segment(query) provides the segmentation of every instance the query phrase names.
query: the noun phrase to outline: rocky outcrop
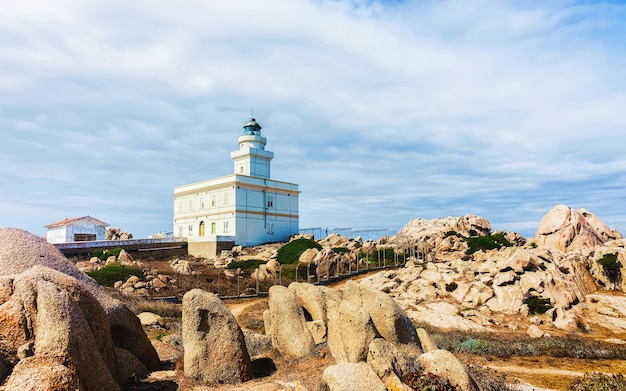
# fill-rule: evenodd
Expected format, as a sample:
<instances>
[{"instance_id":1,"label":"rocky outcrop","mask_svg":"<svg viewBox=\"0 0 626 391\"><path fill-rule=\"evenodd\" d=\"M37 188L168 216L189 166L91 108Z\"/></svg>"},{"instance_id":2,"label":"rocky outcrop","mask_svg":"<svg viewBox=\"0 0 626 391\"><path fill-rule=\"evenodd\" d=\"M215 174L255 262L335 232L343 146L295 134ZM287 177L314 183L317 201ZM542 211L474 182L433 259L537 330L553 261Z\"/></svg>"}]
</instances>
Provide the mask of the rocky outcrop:
<instances>
[{"instance_id":1,"label":"rocky outcrop","mask_svg":"<svg viewBox=\"0 0 626 391\"><path fill-rule=\"evenodd\" d=\"M417 360L425 372L434 374L447 379L453 387L457 387L463 391L478 391L479 389L475 382L467 373L462 363L451 353L445 350L437 349L420 355Z\"/></svg>"},{"instance_id":2,"label":"rocky outcrop","mask_svg":"<svg viewBox=\"0 0 626 391\"><path fill-rule=\"evenodd\" d=\"M626 291L626 245L619 232L610 229L596 217L584 210L575 211L565 206L557 206L541 222L537 237L527 242L514 233L503 233L514 246L476 252L470 256L462 249L458 249L448 240L456 235L440 237L443 229L467 229L467 219L459 218L464 224L458 224L456 219L436 219L432 221L413 220L401 231L422 239L421 245L430 249L430 256L409 261L404 269L382 272L362 280L363 284L388 293L406 310L406 314L415 322L429 324L436 327L474 331L488 331L500 326L495 315L504 314L526 317L540 316L543 323L563 330L587 332L594 327L586 320L598 318L588 305L581 305L588 295L604 289ZM534 315L534 311L542 311L531 307L533 298L547 302L549 310L544 314ZM608 324L623 325L626 320L620 311L609 312L616 317ZM619 326L622 333L626 328ZM475 224L485 227L489 224ZM598 292L601 298L606 294Z\"/></svg>"},{"instance_id":3,"label":"rocky outcrop","mask_svg":"<svg viewBox=\"0 0 626 391\"><path fill-rule=\"evenodd\" d=\"M601 245L609 241L623 238L619 231L611 229L595 215L584 209L575 210L568 206L564 205L557 205L542 218L540 222L535 235L534 242L541 247L553 248L564 252L574 250L588 248Z\"/></svg>"},{"instance_id":4,"label":"rocky outcrop","mask_svg":"<svg viewBox=\"0 0 626 391\"><path fill-rule=\"evenodd\" d=\"M132 239L133 237L132 233L126 231L122 231L120 228L114 227L107 227L106 230L105 235L105 239L108 240L123 240Z\"/></svg>"},{"instance_id":5,"label":"rocky outcrop","mask_svg":"<svg viewBox=\"0 0 626 391\"><path fill-rule=\"evenodd\" d=\"M0 323L3 327L0 331L1 350L17 353L20 347L30 343L32 347L17 364L7 383L9 390L22 388L11 388L11 384L20 385L19 379L27 377L36 372L38 364L44 364L37 377L48 383L62 385L59 389L64 389L73 384L78 384L82 388L90 390L106 389L117 390L121 383L120 373L107 316L95 298L74 278L44 266L35 266L14 277L2 276L4 288L10 287L10 292L4 291L2 296L7 298L0 306Z\"/></svg>"},{"instance_id":6,"label":"rocky outcrop","mask_svg":"<svg viewBox=\"0 0 626 391\"><path fill-rule=\"evenodd\" d=\"M271 337L273 347L279 352L285 356L296 359L302 359L310 356L315 345L314 340L306 324L303 308L298 302L296 296L291 290L286 287L280 286L272 286L269 291L269 298L268 302L269 310L267 318L266 330L268 330Z\"/></svg>"},{"instance_id":7,"label":"rocky outcrop","mask_svg":"<svg viewBox=\"0 0 626 391\"><path fill-rule=\"evenodd\" d=\"M239 327L235 318L216 295L199 289L193 289L186 293L183 298L182 321L183 325L184 371L186 376L210 385L224 383L239 383L253 378L251 360L246 347L243 332Z\"/></svg>"},{"instance_id":8,"label":"rocky outcrop","mask_svg":"<svg viewBox=\"0 0 626 391\"><path fill-rule=\"evenodd\" d=\"M491 233L491 226L487 219L479 216L471 215L466 215L458 217L453 217L439 218L428 220L419 218L411 219L391 241L406 244L418 245L422 251L427 253L431 251L464 251L468 246L456 236L448 234L453 232L461 236L469 237L472 236L483 236Z\"/></svg>"},{"instance_id":9,"label":"rocky outcrop","mask_svg":"<svg viewBox=\"0 0 626 391\"><path fill-rule=\"evenodd\" d=\"M0 319L0 350L7 356L5 361L11 363L10 374L6 383L9 388L20 383L23 377L32 376L41 380L43 384L66 384L68 388L76 384L85 390L118 389L125 379L120 369L120 355L116 353L116 349L122 349L130 354L148 370L156 370L160 365L159 359L143 330L138 318L119 301L112 298L92 279L84 274L70 262L52 245L25 231L12 228L1 228L0 233ZM27 344L32 344L32 349L18 349Z\"/></svg>"},{"instance_id":10,"label":"rocky outcrop","mask_svg":"<svg viewBox=\"0 0 626 391\"><path fill-rule=\"evenodd\" d=\"M331 391L387 391L387 389L382 381L366 362L354 363L343 362L327 367L323 373L323 378Z\"/></svg>"}]
</instances>

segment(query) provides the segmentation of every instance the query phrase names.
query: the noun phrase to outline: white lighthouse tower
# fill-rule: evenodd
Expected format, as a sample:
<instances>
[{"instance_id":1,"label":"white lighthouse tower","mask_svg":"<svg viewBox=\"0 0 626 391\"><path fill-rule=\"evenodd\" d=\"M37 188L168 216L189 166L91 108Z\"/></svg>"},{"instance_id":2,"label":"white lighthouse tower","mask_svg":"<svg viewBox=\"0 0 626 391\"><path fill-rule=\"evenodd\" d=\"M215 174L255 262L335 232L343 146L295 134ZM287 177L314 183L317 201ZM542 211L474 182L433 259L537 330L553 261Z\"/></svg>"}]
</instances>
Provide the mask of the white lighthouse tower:
<instances>
[{"instance_id":1,"label":"white lighthouse tower","mask_svg":"<svg viewBox=\"0 0 626 391\"><path fill-rule=\"evenodd\" d=\"M234 174L181 186L174 188L174 236L187 238L189 253L194 256L213 257L224 249L229 249L234 245L252 246L272 242L286 241L299 230L298 200L299 193L298 184L274 180L270 177L270 163L274 156L273 152L265 150L267 139L261 135L261 125L252 117L244 126L243 134L238 137L238 149L230 154L234 164Z\"/></svg>"},{"instance_id":2,"label":"white lighthouse tower","mask_svg":"<svg viewBox=\"0 0 626 391\"><path fill-rule=\"evenodd\" d=\"M267 142L266 138L261 135L261 127L253 117L244 126L244 134L238 138L239 150L231 152L231 157L234 161L235 170L234 173L237 174L269 179L270 177L270 163L274 156L273 152L266 151L265 148Z\"/></svg>"}]
</instances>

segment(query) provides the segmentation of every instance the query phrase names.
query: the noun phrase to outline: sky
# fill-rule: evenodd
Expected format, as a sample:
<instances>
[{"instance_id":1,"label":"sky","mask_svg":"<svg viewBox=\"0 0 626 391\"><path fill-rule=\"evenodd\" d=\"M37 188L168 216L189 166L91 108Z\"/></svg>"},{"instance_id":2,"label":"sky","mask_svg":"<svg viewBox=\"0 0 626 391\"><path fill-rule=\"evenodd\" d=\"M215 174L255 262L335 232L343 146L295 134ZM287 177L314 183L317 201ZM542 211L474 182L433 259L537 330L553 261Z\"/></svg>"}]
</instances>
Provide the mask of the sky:
<instances>
[{"instance_id":1,"label":"sky","mask_svg":"<svg viewBox=\"0 0 626 391\"><path fill-rule=\"evenodd\" d=\"M411 220L473 214L488 218L493 230L513 231L532 238L542 217L558 203L591 211L611 227L626 232L626 3L615 1L485 1L245 0L130 1L112 0L2 0L0 8L0 226L18 227L45 236L45 225L67 218L90 215L141 238L160 231L172 232L173 187L234 173L230 152L237 149L237 138L252 113L263 128L268 150L275 152L271 178L300 184L300 228L401 228Z\"/></svg>"}]
</instances>

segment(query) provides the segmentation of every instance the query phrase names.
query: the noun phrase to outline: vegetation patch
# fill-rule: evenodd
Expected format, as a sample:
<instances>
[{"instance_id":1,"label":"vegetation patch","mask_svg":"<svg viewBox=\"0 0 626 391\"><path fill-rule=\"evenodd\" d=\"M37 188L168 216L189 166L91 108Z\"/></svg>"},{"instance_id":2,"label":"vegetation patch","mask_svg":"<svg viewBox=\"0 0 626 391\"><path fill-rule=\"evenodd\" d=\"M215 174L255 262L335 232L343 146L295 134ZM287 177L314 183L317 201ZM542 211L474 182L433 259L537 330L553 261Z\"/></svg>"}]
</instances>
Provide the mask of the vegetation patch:
<instances>
[{"instance_id":1,"label":"vegetation patch","mask_svg":"<svg viewBox=\"0 0 626 391\"><path fill-rule=\"evenodd\" d=\"M349 249L345 247L335 247L331 249L333 250L332 251L337 254L341 254L348 253L349 251Z\"/></svg>"},{"instance_id":2,"label":"vegetation patch","mask_svg":"<svg viewBox=\"0 0 626 391\"><path fill-rule=\"evenodd\" d=\"M234 261L229 263L226 268L229 269L240 269L246 271L253 271L258 268L261 264L267 263L263 260L253 259L252 260L240 261Z\"/></svg>"},{"instance_id":3,"label":"vegetation patch","mask_svg":"<svg viewBox=\"0 0 626 391\"><path fill-rule=\"evenodd\" d=\"M537 296L530 296L525 299L523 303L527 305L530 313L535 314L542 314L549 310L552 306L550 304L550 300L541 298Z\"/></svg>"},{"instance_id":4,"label":"vegetation patch","mask_svg":"<svg viewBox=\"0 0 626 391\"><path fill-rule=\"evenodd\" d=\"M105 261L108 257L113 256L117 258L122 250L124 249L120 248L113 248L115 249L103 250L95 250L92 252L92 256L95 257L99 258L100 260Z\"/></svg>"},{"instance_id":5,"label":"vegetation patch","mask_svg":"<svg viewBox=\"0 0 626 391\"><path fill-rule=\"evenodd\" d=\"M626 377L621 374L588 373L582 378L575 381L569 388L570 391L603 391L626 390Z\"/></svg>"},{"instance_id":6,"label":"vegetation patch","mask_svg":"<svg viewBox=\"0 0 626 391\"><path fill-rule=\"evenodd\" d=\"M292 241L286 244L279 249L277 255L277 261L282 265L289 265L297 262L301 254L308 249L313 248L320 250L322 249L322 246L318 243L312 240L304 238L300 238Z\"/></svg>"},{"instance_id":7,"label":"vegetation patch","mask_svg":"<svg viewBox=\"0 0 626 391\"><path fill-rule=\"evenodd\" d=\"M97 271L86 273L103 286L112 287L116 281L125 281L132 275L139 277L140 280L145 280L145 277L143 273L139 268L132 266L124 266L117 262L106 266Z\"/></svg>"},{"instance_id":8,"label":"vegetation patch","mask_svg":"<svg viewBox=\"0 0 626 391\"><path fill-rule=\"evenodd\" d=\"M505 238L504 233L496 233L494 234L485 236L465 237L461 238L468 244L467 255L475 254L474 253L481 250L486 251L484 250L498 249L504 247L509 247L513 245Z\"/></svg>"},{"instance_id":9,"label":"vegetation patch","mask_svg":"<svg viewBox=\"0 0 626 391\"><path fill-rule=\"evenodd\" d=\"M414 390L445 391L455 391L458 389L452 386L448 380L448 379L429 373L425 373L421 371L415 371L413 372L408 372L402 376L402 382L410 387Z\"/></svg>"},{"instance_id":10,"label":"vegetation patch","mask_svg":"<svg viewBox=\"0 0 626 391\"><path fill-rule=\"evenodd\" d=\"M459 234L455 231L453 230L449 230L451 231L447 231L444 235L444 239L445 238L452 236L457 236L458 238Z\"/></svg>"},{"instance_id":11,"label":"vegetation patch","mask_svg":"<svg viewBox=\"0 0 626 391\"><path fill-rule=\"evenodd\" d=\"M607 277L612 283L616 284L621 281L621 271L622 265L617 259L617 254L606 254L597 262L602 266Z\"/></svg>"},{"instance_id":12,"label":"vegetation patch","mask_svg":"<svg viewBox=\"0 0 626 391\"><path fill-rule=\"evenodd\" d=\"M447 292L451 292L455 291L458 287L458 284L455 282L451 282L450 284L446 284L446 288L445 286Z\"/></svg>"},{"instance_id":13,"label":"vegetation patch","mask_svg":"<svg viewBox=\"0 0 626 391\"><path fill-rule=\"evenodd\" d=\"M359 259L367 259L368 263L373 266L383 265L390 266L395 266L397 258L399 264L403 264L405 261L405 255L402 253L396 253L393 248L389 247L385 247L377 250L369 252L361 251L359 254Z\"/></svg>"},{"instance_id":14,"label":"vegetation patch","mask_svg":"<svg viewBox=\"0 0 626 391\"><path fill-rule=\"evenodd\" d=\"M515 337L486 333L477 333L458 331L447 331L435 329L423 325L427 330L439 348L448 350L454 353L466 353L476 355L506 358L513 356L537 356L566 357L590 359L626 359L626 346L591 339L568 337L557 337L534 339L517 335Z\"/></svg>"}]
</instances>

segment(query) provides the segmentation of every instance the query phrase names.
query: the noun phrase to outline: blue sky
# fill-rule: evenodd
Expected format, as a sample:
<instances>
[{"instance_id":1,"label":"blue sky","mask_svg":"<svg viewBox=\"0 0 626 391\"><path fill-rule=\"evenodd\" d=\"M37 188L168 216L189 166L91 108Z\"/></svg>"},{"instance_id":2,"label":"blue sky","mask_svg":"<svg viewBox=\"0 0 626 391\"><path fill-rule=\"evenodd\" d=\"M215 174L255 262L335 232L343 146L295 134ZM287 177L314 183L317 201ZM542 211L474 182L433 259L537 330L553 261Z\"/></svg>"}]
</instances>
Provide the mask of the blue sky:
<instances>
[{"instance_id":1,"label":"blue sky","mask_svg":"<svg viewBox=\"0 0 626 391\"><path fill-rule=\"evenodd\" d=\"M487 218L493 227L533 236L540 218L558 203L589 210L611 226L626 234L626 39L626 5L620 2L526 1L337 1L253 0L168 2L3 0L0 7L0 224L45 234L44 225L69 217L90 215L142 237L161 230L172 231L173 187L233 173L231 154L252 107L274 154L272 178L300 184L300 227L399 228L415 217L430 218L475 214Z\"/></svg>"}]
</instances>

